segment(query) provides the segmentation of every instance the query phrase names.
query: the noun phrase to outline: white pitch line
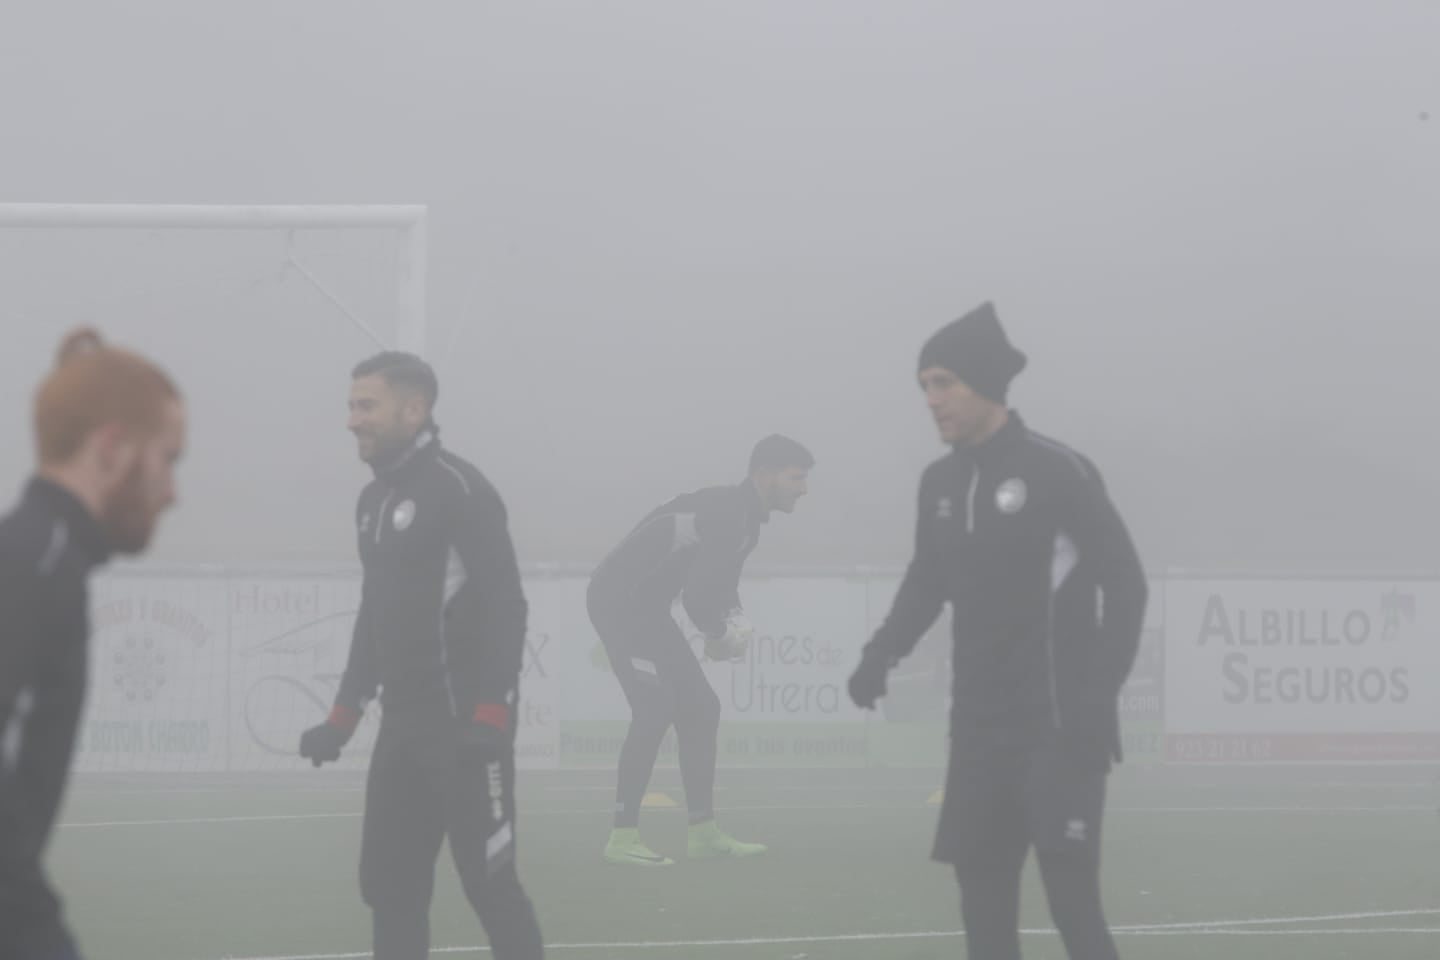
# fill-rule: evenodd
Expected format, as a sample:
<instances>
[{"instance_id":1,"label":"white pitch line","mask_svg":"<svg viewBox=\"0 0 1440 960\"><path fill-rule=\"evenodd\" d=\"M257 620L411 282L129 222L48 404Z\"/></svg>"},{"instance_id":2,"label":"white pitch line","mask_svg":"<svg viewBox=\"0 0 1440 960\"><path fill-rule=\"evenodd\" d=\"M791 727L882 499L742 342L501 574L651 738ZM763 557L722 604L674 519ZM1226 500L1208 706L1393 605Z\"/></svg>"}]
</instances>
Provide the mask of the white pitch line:
<instances>
[{"instance_id":1,"label":"white pitch line","mask_svg":"<svg viewBox=\"0 0 1440 960\"><path fill-rule=\"evenodd\" d=\"M311 814L251 815L243 816L131 820L75 822L59 824L60 828L69 829L196 824L215 824L336 819L361 817L362 813L317 813Z\"/></svg>"},{"instance_id":2,"label":"white pitch line","mask_svg":"<svg viewBox=\"0 0 1440 960\"><path fill-rule=\"evenodd\" d=\"M1172 788L1138 786L1131 792L1172 793L1192 793L1199 789L1232 794L1273 794L1298 793L1312 796L1315 789L1327 789L1388 790L1397 792L1403 789L1424 793L1437 789L1435 784L1306 784L1297 783L1288 787L1276 786L1241 787L1212 785L1200 785ZM921 792L942 788L943 780L929 786L914 783L874 784L858 786L814 786L776 785L757 788L760 792L818 793L840 790L853 794ZM601 785L584 789L613 791L613 786ZM562 792L567 788L550 787L546 790Z\"/></svg>"},{"instance_id":3,"label":"white pitch line","mask_svg":"<svg viewBox=\"0 0 1440 960\"><path fill-rule=\"evenodd\" d=\"M791 786L783 785L763 788L763 792L818 793L833 792L838 790L848 793L902 793L921 794L936 790L943 786L943 782L938 782L932 785L900 784L881 784L858 787L834 786Z\"/></svg>"},{"instance_id":4,"label":"white pitch line","mask_svg":"<svg viewBox=\"0 0 1440 960\"><path fill-rule=\"evenodd\" d=\"M1117 926L1111 931L1118 936L1294 936L1403 934L1440 935L1440 928L1349 928L1282 930L1253 928L1260 926L1440 915L1440 910L1415 910L1411 911L1380 911L1309 917L1263 918L1232 921ZM816 943L868 942L903 940L960 938L964 932L954 930L859 934L836 934L828 935L673 941L589 942L547 944L546 950L627 950L790 945ZM371 956L367 951L356 953L304 954L245 957L226 957L225 960L357 960ZM434 954L489 953L488 947L465 946L432 948ZM1021 929L1022 936L1055 936L1057 931L1047 928Z\"/></svg>"},{"instance_id":5,"label":"white pitch line","mask_svg":"<svg viewBox=\"0 0 1440 960\"><path fill-rule=\"evenodd\" d=\"M1437 813L1437 807L1433 805L1409 805L1335 806L1285 806L1281 805L1229 806L1174 806L1152 807L1111 807L1106 811L1113 813L1144 813L1208 814L1239 813L1251 814L1272 813L1299 814L1363 814L1386 813Z\"/></svg>"},{"instance_id":6,"label":"white pitch line","mask_svg":"<svg viewBox=\"0 0 1440 960\"><path fill-rule=\"evenodd\" d=\"M233 795L239 790L253 789L241 786L233 787L153 788L126 788L82 786L69 791L72 797L82 797L86 799L105 799L115 797L155 797L209 795ZM263 787L252 788L265 795L351 793L364 793L364 787L318 786L274 788Z\"/></svg>"},{"instance_id":7,"label":"white pitch line","mask_svg":"<svg viewBox=\"0 0 1440 960\"><path fill-rule=\"evenodd\" d=\"M1246 937L1271 936L1304 936L1405 934L1410 935L1440 935L1440 927L1415 928L1411 927L1361 927L1355 928L1273 929L1200 928L1192 930L1120 931L1116 935L1139 936L1223 936Z\"/></svg>"},{"instance_id":8,"label":"white pitch line","mask_svg":"<svg viewBox=\"0 0 1440 960\"><path fill-rule=\"evenodd\" d=\"M554 794L585 793L592 793L615 794L615 788L614 784L595 784L597 785L557 786L547 786L542 788L543 792ZM673 791L678 791L684 788L678 785L670 786L656 786L652 785L651 790L658 792ZM729 788L722 786L718 786L714 788L717 794L729 792L734 792L734 788ZM762 792L773 792L773 788L767 788Z\"/></svg>"},{"instance_id":9,"label":"white pitch line","mask_svg":"<svg viewBox=\"0 0 1440 960\"><path fill-rule=\"evenodd\" d=\"M1436 785L1435 781L1415 780L1413 781L1321 781L1313 782L1297 781L1248 786L1241 786L1218 784L1196 785L1206 789L1223 790L1229 792L1247 789L1263 790L1268 789L1355 789L1366 790L1419 789L1426 790L1433 789ZM1183 789L1193 789L1189 785Z\"/></svg>"},{"instance_id":10,"label":"white pitch line","mask_svg":"<svg viewBox=\"0 0 1440 960\"><path fill-rule=\"evenodd\" d=\"M1108 812L1120 814L1287 814L1320 815L1399 813L1436 813L1435 808L1428 806L1396 806L1357 807L1117 807ZM357 818L364 815L360 812L257 815L69 822L59 824L60 829L105 828L115 827L275 822ZM877 812L915 811L926 809L923 804L908 805L842 804L807 805L731 805L724 808L726 813L763 812L802 812L807 813L872 811ZM528 810L523 815L525 819L567 816L606 816L610 811L599 807ZM683 807L651 809L647 813L684 813Z\"/></svg>"},{"instance_id":11,"label":"white pitch line","mask_svg":"<svg viewBox=\"0 0 1440 960\"><path fill-rule=\"evenodd\" d=\"M1278 926L1311 923L1330 923L1346 921L1406 918L1428 916L1440 916L1440 907L1402 910L1370 911L1317 915L1206 921L1176 922L1153 924L1132 924L1114 928L1131 932L1142 932L1148 930L1172 930L1269 926Z\"/></svg>"},{"instance_id":12,"label":"white pitch line","mask_svg":"<svg viewBox=\"0 0 1440 960\"><path fill-rule=\"evenodd\" d=\"M364 791L364 786L331 784L286 785L238 783L206 786L176 786L132 784L110 785L99 782L85 782L72 785L71 794L83 796L152 796L233 793L237 789L255 789L270 793L359 793ZM1440 780L1391 781L1303 781L1256 784L1233 784L1199 783L1182 785L1184 791L1263 792L1298 790L1309 792L1316 789L1397 790L1433 791L1440 787ZM876 793L913 792L935 789L942 785L943 776L931 786L913 783L823 784L819 785L781 784L764 787L765 791L790 793L823 792L838 789L857 794ZM614 785L583 783L569 784L544 784L537 788L547 793L613 793ZM737 789L717 786L717 792Z\"/></svg>"}]
</instances>

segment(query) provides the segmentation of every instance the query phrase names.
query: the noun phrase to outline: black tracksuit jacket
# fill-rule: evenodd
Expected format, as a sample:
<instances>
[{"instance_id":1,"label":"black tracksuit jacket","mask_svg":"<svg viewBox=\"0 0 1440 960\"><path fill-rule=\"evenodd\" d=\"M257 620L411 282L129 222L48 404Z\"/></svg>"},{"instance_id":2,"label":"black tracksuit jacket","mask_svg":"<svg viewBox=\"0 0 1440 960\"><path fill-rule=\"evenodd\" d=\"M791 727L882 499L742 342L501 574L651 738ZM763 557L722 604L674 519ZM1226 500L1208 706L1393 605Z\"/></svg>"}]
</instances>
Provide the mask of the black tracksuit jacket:
<instances>
[{"instance_id":1,"label":"black tracksuit jacket","mask_svg":"<svg viewBox=\"0 0 1440 960\"><path fill-rule=\"evenodd\" d=\"M359 551L363 568L362 602L336 704L358 713L379 688L385 714L472 717L478 704L515 704L523 657L528 611L505 508L497 492L474 466L443 448L433 432L426 430L398 463L380 469L358 498L356 517Z\"/></svg>"},{"instance_id":2,"label":"black tracksuit jacket","mask_svg":"<svg viewBox=\"0 0 1440 960\"><path fill-rule=\"evenodd\" d=\"M734 486L713 487L676 497L652 511L594 570L589 590L589 605L593 614L612 618L668 612L679 596L689 617L706 636L722 636L727 615L742 608L737 589L745 561L758 543L760 528L769 515L752 483L748 481Z\"/></svg>"},{"instance_id":3,"label":"black tracksuit jacket","mask_svg":"<svg viewBox=\"0 0 1440 960\"><path fill-rule=\"evenodd\" d=\"M36 949L52 948L63 940L59 902L44 878L41 862L65 789L86 688L89 629L88 581L91 571L108 557L109 547L98 522L73 494L48 480L32 479L19 506L0 521L0 957L20 952L20 942Z\"/></svg>"},{"instance_id":4,"label":"black tracksuit jacket","mask_svg":"<svg viewBox=\"0 0 1440 960\"><path fill-rule=\"evenodd\" d=\"M1112 504L1094 465L1067 447L1030 431L1014 413L998 433L975 448L958 448L926 470L921 483L915 553L890 612L870 644L871 651L895 662L910 652L949 602L954 612L952 729L956 734L1019 733L1055 743L1087 765L1105 765L1119 754L1117 698L1137 653L1147 598L1146 578L1126 527Z\"/></svg>"}]
</instances>

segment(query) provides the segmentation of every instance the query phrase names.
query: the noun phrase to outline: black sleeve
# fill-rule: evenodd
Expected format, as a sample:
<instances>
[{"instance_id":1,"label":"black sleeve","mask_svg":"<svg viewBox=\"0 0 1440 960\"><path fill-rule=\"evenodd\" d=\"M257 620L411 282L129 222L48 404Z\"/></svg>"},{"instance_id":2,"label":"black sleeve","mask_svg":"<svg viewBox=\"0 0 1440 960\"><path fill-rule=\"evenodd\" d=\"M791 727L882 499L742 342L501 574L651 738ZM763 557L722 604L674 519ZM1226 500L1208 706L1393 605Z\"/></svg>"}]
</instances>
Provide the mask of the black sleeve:
<instances>
[{"instance_id":1,"label":"black sleeve","mask_svg":"<svg viewBox=\"0 0 1440 960\"><path fill-rule=\"evenodd\" d=\"M362 595L355 622L346 666L335 701L337 706L342 707L358 716L366 704L376 696L379 684L379 669L376 639L370 627L374 620L366 598L365 581L362 575ZM357 500L355 515L357 526L361 525L363 517L372 516L368 501L372 500L372 487L367 487ZM369 536L368 526L362 526L359 547L363 561L366 542Z\"/></svg>"},{"instance_id":2,"label":"black sleeve","mask_svg":"<svg viewBox=\"0 0 1440 960\"><path fill-rule=\"evenodd\" d=\"M734 585L727 596L724 604L727 616L732 613L739 613L743 614L744 610L739 594L739 583L743 574L744 558L742 557L736 560Z\"/></svg>"},{"instance_id":3,"label":"black sleeve","mask_svg":"<svg viewBox=\"0 0 1440 960\"><path fill-rule=\"evenodd\" d=\"M884 655L893 663L908 655L935 623L943 609L946 599L943 570L931 536L927 510L926 483L922 481L918 507L914 554L888 615L867 647L867 651Z\"/></svg>"},{"instance_id":4,"label":"black sleeve","mask_svg":"<svg viewBox=\"0 0 1440 960\"><path fill-rule=\"evenodd\" d=\"M463 582L452 598L446 614L447 643L454 649L462 706L470 710L477 704L511 704L514 697L522 668L528 616L528 608L505 508L498 494L489 484L472 484L460 501L449 529L450 543L463 566Z\"/></svg>"},{"instance_id":5,"label":"black sleeve","mask_svg":"<svg viewBox=\"0 0 1440 960\"><path fill-rule=\"evenodd\" d=\"M1065 498L1061 526L1071 536L1080 557L1090 564L1094 578L1101 590L1101 617L1097 637L1099 642L1096 654L1104 661L1100 673L1107 687L1097 694L1106 699L1117 697L1129 674L1139 647L1148 595L1148 585L1140 559L1125 524L1110 499L1098 474L1092 467L1089 476L1077 476Z\"/></svg>"},{"instance_id":6,"label":"black sleeve","mask_svg":"<svg viewBox=\"0 0 1440 960\"><path fill-rule=\"evenodd\" d=\"M362 587L362 598L355 622L348 659L335 703L358 715L363 711L365 704L376 696L378 685L378 668L375 638L368 628L371 619Z\"/></svg>"},{"instance_id":7,"label":"black sleeve","mask_svg":"<svg viewBox=\"0 0 1440 960\"><path fill-rule=\"evenodd\" d=\"M73 668L59 661L66 656L85 656L84 620L77 612L73 626L53 616L58 600L55 584L11 569L0 575L0 729L9 730L16 719L24 726L11 767L0 773L0 893L0 928L10 922L22 922L33 932L59 927L59 906L41 867L41 858L60 807L72 752L82 690ZM19 931L0 930L0 944L5 934Z\"/></svg>"},{"instance_id":8,"label":"black sleeve","mask_svg":"<svg viewBox=\"0 0 1440 960\"><path fill-rule=\"evenodd\" d=\"M35 661L40 639L39 614L36 607L37 585L9 571L0 572L0 730L7 729L14 716L21 693L30 683L35 671Z\"/></svg>"},{"instance_id":9,"label":"black sleeve","mask_svg":"<svg viewBox=\"0 0 1440 960\"><path fill-rule=\"evenodd\" d=\"M28 692L36 671L36 660L40 639L39 613L36 606L37 584L7 568L0 576L0 731L9 731L19 710L33 706L33 694ZM21 846L31 833L17 771L3 770L0 774L0 877L14 877L18 868L39 853Z\"/></svg>"},{"instance_id":10,"label":"black sleeve","mask_svg":"<svg viewBox=\"0 0 1440 960\"><path fill-rule=\"evenodd\" d=\"M707 637L717 637L725 633L725 622L731 611L739 608L738 587L744 560L742 549L746 534L746 520L743 510L726 503L710 505L698 512L695 521L698 540L696 552L682 596L683 607L691 620Z\"/></svg>"}]
</instances>

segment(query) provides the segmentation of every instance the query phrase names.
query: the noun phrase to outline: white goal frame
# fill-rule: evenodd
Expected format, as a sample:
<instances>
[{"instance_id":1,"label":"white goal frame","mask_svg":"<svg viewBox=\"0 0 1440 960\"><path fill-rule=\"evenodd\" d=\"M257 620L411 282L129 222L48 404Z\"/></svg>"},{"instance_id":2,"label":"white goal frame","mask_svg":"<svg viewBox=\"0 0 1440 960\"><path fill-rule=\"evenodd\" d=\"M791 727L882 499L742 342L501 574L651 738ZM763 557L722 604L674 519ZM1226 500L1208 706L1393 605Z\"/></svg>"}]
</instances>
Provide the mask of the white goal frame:
<instances>
[{"instance_id":1,"label":"white goal frame","mask_svg":"<svg viewBox=\"0 0 1440 960\"><path fill-rule=\"evenodd\" d=\"M292 255L287 261L360 328L382 345L425 356L427 341L426 291L427 281L427 207L420 205L201 205L49 203L0 203L0 229L111 228L146 230L217 230L384 229L400 232L404 240L399 257L396 332L395 343L387 343L375 334Z\"/></svg>"}]
</instances>

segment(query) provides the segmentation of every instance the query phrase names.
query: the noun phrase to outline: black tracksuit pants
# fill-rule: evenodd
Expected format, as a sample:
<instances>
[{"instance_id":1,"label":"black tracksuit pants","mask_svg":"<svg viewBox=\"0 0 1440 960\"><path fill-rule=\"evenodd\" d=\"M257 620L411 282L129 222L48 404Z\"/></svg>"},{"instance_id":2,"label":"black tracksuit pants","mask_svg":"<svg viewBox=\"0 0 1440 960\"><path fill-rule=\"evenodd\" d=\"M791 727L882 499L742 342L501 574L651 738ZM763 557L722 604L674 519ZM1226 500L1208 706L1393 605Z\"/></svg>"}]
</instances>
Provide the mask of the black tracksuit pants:
<instances>
[{"instance_id":1,"label":"black tracksuit pants","mask_svg":"<svg viewBox=\"0 0 1440 960\"><path fill-rule=\"evenodd\" d=\"M1107 772L1078 766L1053 745L1025 742L1027 738L953 733L950 764L933 858L954 865L960 889L969 960L1020 960L1019 897L1022 870L1030 849L1034 847L1051 914L1071 960L1118 960L1102 907L1099 868Z\"/></svg>"},{"instance_id":2,"label":"black tracksuit pants","mask_svg":"<svg viewBox=\"0 0 1440 960\"><path fill-rule=\"evenodd\" d=\"M692 824L714 817L714 789L721 704L683 632L665 608L613 609L591 596L590 616L632 711L632 719L619 755L615 827L633 827L638 824L639 810L665 735L672 725L676 728L681 778Z\"/></svg>"},{"instance_id":3,"label":"black tracksuit pants","mask_svg":"<svg viewBox=\"0 0 1440 960\"><path fill-rule=\"evenodd\" d=\"M460 745L457 722L450 716L406 716L386 714L382 721L368 775L360 872L362 894L373 915L375 960L423 960L429 953L429 914L437 857L447 836L463 888L486 933L496 960L540 960L544 951L535 912L519 881L515 856L515 761L513 744L492 746Z\"/></svg>"}]
</instances>

